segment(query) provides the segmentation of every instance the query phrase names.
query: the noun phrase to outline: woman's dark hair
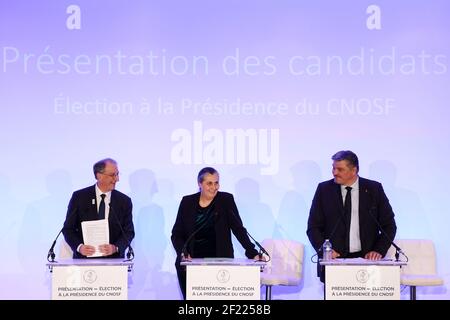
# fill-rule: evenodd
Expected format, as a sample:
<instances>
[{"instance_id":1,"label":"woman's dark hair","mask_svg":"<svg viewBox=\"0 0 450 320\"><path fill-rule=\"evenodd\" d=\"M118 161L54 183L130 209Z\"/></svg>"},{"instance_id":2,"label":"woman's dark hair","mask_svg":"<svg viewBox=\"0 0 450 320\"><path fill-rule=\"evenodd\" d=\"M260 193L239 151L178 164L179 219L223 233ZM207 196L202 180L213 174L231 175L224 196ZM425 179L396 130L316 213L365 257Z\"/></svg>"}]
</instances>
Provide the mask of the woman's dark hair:
<instances>
[{"instance_id":1,"label":"woman's dark hair","mask_svg":"<svg viewBox=\"0 0 450 320\"><path fill-rule=\"evenodd\" d=\"M219 174L217 170L211 167L206 167L204 168L203 168L199 171L197 179L198 183L202 183L206 174L211 174L211 175L215 174Z\"/></svg>"}]
</instances>

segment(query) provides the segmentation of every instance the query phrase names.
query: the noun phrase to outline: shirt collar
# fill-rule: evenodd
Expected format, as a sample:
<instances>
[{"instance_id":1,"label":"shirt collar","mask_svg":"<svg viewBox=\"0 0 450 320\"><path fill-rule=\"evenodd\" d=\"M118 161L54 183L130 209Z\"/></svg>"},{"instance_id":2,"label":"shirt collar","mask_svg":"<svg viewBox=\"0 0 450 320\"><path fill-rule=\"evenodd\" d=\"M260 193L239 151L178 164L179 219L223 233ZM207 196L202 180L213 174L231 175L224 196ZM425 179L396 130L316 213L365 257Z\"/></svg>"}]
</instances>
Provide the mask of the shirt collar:
<instances>
[{"instance_id":1,"label":"shirt collar","mask_svg":"<svg viewBox=\"0 0 450 320\"><path fill-rule=\"evenodd\" d=\"M349 186L353 189L351 190L359 190L359 176L357 176L357 178L355 182L351 185ZM342 192L346 190L345 188L348 186L342 185L341 186L341 190Z\"/></svg>"},{"instance_id":2,"label":"shirt collar","mask_svg":"<svg viewBox=\"0 0 450 320\"><path fill-rule=\"evenodd\" d=\"M95 186L96 198L99 199L101 194L105 194L106 195L106 199L110 199L111 195L111 191L107 192L106 193L101 191L96 183Z\"/></svg>"}]
</instances>

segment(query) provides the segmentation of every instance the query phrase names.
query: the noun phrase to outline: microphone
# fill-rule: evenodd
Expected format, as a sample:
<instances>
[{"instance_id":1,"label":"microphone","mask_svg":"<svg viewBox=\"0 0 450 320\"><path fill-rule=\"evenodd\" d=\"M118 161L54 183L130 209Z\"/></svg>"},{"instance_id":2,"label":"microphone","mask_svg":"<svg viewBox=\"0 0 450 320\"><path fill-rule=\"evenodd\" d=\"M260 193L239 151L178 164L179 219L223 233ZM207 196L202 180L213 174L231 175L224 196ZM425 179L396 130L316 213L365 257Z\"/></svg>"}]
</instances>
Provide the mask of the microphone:
<instances>
[{"instance_id":1,"label":"microphone","mask_svg":"<svg viewBox=\"0 0 450 320\"><path fill-rule=\"evenodd\" d=\"M127 257L127 260L124 261L132 261L134 258L134 252L132 247L131 246L131 242L124 231L122 226L116 214L115 213L114 208L109 203L110 213L114 216L117 223L118 224L122 234L124 237L127 243L127 247L128 249L126 257Z\"/></svg>"},{"instance_id":2,"label":"microphone","mask_svg":"<svg viewBox=\"0 0 450 320\"><path fill-rule=\"evenodd\" d=\"M331 240L335 233L340 222L344 223L344 226L347 228L345 224L345 218L343 210L341 210L341 214L340 218L334 226L332 231L328 237L325 238L328 239L331 241ZM318 250L316 255L323 251L323 246L324 245L320 246ZM310 258L312 259L314 256Z\"/></svg>"},{"instance_id":3,"label":"microphone","mask_svg":"<svg viewBox=\"0 0 450 320\"><path fill-rule=\"evenodd\" d=\"M56 244L57 240L62 232L64 228L64 225L63 225L52 244L48 252L47 257L47 261L49 262L56 263L59 261L55 261L55 257L54 248ZM77 207L74 207L69 213L70 214L67 214L66 219L67 221L67 217L71 217L77 210Z\"/></svg>"},{"instance_id":4,"label":"microphone","mask_svg":"<svg viewBox=\"0 0 450 320\"><path fill-rule=\"evenodd\" d=\"M310 260L314 263L318 263L319 261L319 256L317 261L313 261L313 259L314 257L319 255L319 253L323 251L323 244L318 248L317 253L311 256ZM337 228L337 227L341 221L341 219L339 219L337 223L335 225L331 233L330 232L330 236L325 239L329 239L331 242L331 239L335 232ZM342 216L341 217L342 219ZM344 223L345 225L345 222Z\"/></svg>"},{"instance_id":5,"label":"microphone","mask_svg":"<svg viewBox=\"0 0 450 320\"><path fill-rule=\"evenodd\" d=\"M259 253L258 255L260 260L262 260L262 253L266 254L268 257L270 262L271 257L270 255L261 244L252 237L249 232L245 229L246 230L246 234L254 241L256 245L259 249ZM236 214L233 209L230 209L231 213L232 211L232 215L236 220L240 221L239 220Z\"/></svg>"},{"instance_id":6,"label":"microphone","mask_svg":"<svg viewBox=\"0 0 450 320\"><path fill-rule=\"evenodd\" d=\"M370 198L371 200L371 205L369 209L369 215L375 222L383 235L396 250L395 257L397 263L399 260L399 255L401 254L405 256L405 255L401 248L397 245L394 242L385 231L376 218L372 213L372 210L376 209L376 206L373 200L373 198L371 194L366 187L365 192Z\"/></svg>"},{"instance_id":7,"label":"microphone","mask_svg":"<svg viewBox=\"0 0 450 320\"><path fill-rule=\"evenodd\" d=\"M332 231L328 237L325 239L330 239L330 242L335 233L339 224L341 224L340 223L342 219L345 226L346 228L344 212L342 211L341 210L341 214L340 218L334 226ZM323 248L323 246L322 245L319 249L319 252L321 252Z\"/></svg>"},{"instance_id":8,"label":"microphone","mask_svg":"<svg viewBox=\"0 0 450 320\"><path fill-rule=\"evenodd\" d=\"M57 262L59 261L55 261L55 257L54 248L56 244L57 240L59 236L62 232L63 228L61 228L61 229L57 235L50 248L47 255L47 261L50 262Z\"/></svg>"},{"instance_id":9,"label":"microphone","mask_svg":"<svg viewBox=\"0 0 450 320\"><path fill-rule=\"evenodd\" d=\"M338 225L342 222L347 230L347 226L345 220L345 218L344 209L342 208L340 217L339 218L335 224L331 232L328 237L325 237L325 241L327 239L331 240L337 230ZM321 246L320 246L315 254L311 256L310 260L314 263L318 263L319 261L319 256L317 261L313 261L313 258L323 251L323 243L324 243L323 241Z\"/></svg>"},{"instance_id":10,"label":"microphone","mask_svg":"<svg viewBox=\"0 0 450 320\"><path fill-rule=\"evenodd\" d=\"M211 218L211 216L215 216L216 217L218 213L217 212L211 213L212 208L213 210L214 204L215 203L213 203L207 213L208 216L207 217L203 223L197 229L192 232L183 245L181 255L182 253L182 258L187 258L187 257L189 254L187 250L187 246L188 246L190 242L197 233L204 227L205 227L208 222Z\"/></svg>"},{"instance_id":11,"label":"microphone","mask_svg":"<svg viewBox=\"0 0 450 320\"><path fill-rule=\"evenodd\" d=\"M247 235L254 241L256 245L259 249L259 259L262 260L262 253L266 254L268 257L270 262L271 258L270 255L260 243L252 237L248 231L247 230Z\"/></svg>"}]
</instances>

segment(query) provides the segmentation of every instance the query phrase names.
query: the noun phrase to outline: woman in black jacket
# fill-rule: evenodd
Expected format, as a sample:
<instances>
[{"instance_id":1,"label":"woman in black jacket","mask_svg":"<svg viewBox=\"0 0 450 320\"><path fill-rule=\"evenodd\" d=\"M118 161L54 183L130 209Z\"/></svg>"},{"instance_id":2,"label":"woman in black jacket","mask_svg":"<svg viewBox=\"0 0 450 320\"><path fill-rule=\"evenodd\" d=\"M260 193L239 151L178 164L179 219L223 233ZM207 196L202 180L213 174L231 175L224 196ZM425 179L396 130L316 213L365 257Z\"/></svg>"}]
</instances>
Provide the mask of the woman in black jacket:
<instances>
[{"instance_id":1,"label":"woman in black jacket","mask_svg":"<svg viewBox=\"0 0 450 320\"><path fill-rule=\"evenodd\" d=\"M175 223L173 227L171 239L177 254L176 267L180 288L185 299L186 297L186 271L179 263L184 259L211 257L218 257L233 258L234 254L231 236L232 231L245 250L245 255L250 259L259 259L258 251L250 240L244 227L232 194L224 192L219 192L219 174L214 168L204 167L198 174L198 184L200 191L191 195L184 196L181 201Z\"/></svg>"}]
</instances>

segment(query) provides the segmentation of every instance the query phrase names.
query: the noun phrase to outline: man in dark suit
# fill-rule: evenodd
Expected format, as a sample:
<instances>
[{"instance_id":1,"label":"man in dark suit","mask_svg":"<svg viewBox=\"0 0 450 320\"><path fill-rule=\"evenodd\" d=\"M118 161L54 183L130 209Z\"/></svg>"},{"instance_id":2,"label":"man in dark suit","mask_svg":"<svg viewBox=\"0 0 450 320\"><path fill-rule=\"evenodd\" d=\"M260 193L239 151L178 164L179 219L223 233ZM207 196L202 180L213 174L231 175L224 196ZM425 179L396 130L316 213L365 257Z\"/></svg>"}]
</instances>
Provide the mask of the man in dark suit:
<instances>
[{"instance_id":1,"label":"man in dark suit","mask_svg":"<svg viewBox=\"0 0 450 320\"><path fill-rule=\"evenodd\" d=\"M396 225L392 208L380 182L378 182L358 177L359 165L358 157L351 151L340 151L332 156L333 164L333 172L334 179L320 183L317 188L313 199L308 221L307 234L312 245L321 258L322 254L322 245L325 239L330 239L333 249L331 258L351 258L362 257L372 260L378 260L385 256L396 233ZM318 265L318 275L324 283L324 270Z\"/></svg>"},{"instance_id":2,"label":"man in dark suit","mask_svg":"<svg viewBox=\"0 0 450 320\"><path fill-rule=\"evenodd\" d=\"M186 298L186 271L179 263L184 259L211 257L222 257L233 258L234 254L231 236L232 231L245 250L245 255L250 259L259 259L258 251L250 240L240 218L237 207L232 194L218 191L219 187L219 173L213 168L207 167L200 170L197 178L200 192L190 195L184 196L181 201L175 223L173 227L171 239L177 255L175 264L180 287L184 298Z\"/></svg>"},{"instance_id":3,"label":"man in dark suit","mask_svg":"<svg viewBox=\"0 0 450 320\"><path fill-rule=\"evenodd\" d=\"M119 180L119 173L117 163L115 160L109 158L98 161L93 167L94 175L97 181L95 185L74 192L69 203L65 223L64 221L63 234L66 240L73 252L73 258L85 258L93 255L98 249L102 257L115 258L124 257L125 251L134 237L134 228L132 220L132 203L129 197L115 189L115 185ZM99 219L107 219L109 228L109 243L99 245L97 249L93 246L84 244L82 233L81 222L84 221L101 220Z\"/></svg>"}]
</instances>

